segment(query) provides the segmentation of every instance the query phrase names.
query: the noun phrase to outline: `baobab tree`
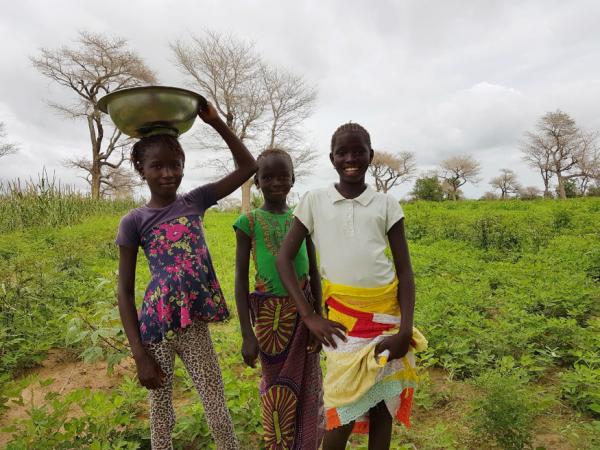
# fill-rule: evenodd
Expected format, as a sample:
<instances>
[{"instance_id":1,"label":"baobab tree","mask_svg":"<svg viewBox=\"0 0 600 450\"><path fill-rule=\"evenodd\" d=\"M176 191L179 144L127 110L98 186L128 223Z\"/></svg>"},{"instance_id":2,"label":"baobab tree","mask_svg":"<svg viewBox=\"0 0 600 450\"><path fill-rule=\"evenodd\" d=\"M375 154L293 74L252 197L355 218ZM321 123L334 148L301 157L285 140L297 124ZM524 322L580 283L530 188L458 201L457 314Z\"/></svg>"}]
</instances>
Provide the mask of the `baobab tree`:
<instances>
[{"instance_id":1,"label":"baobab tree","mask_svg":"<svg viewBox=\"0 0 600 450\"><path fill-rule=\"evenodd\" d=\"M5 139L7 135L5 128L5 124L2 122L0 122L0 158L11 154L15 154L18 150L18 145Z\"/></svg>"},{"instance_id":2,"label":"baobab tree","mask_svg":"<svg viewBox=\"0 0 600 450\"><path fill-rule=\"evenodd\" d=\"M538 187L534 186L524 186L526 187L521 187L518 192L519 197L524 200L531 200L535 199L540 198L542 192Z\"/></svg>"},{"instance_id":3,"label":"baobab tree","mask_svg":"<svg viewBox=\"0 0 600 450\"><path fill-rule=\"evenodd\" d=\"M600 182L600 148L597 143L598 133L588 133L583 135L583 142L584 146L577 164L578 175L573 178L576 184L578 192L583 196L586 195L591 184Z\"/></svg>"},{"instance_id":4,"label":"baobab tree","mask_svg":"<svg viewBox=\"0 0 600 450\"><path fill-rule=\"evenodd\" d=\"M171 45L179 69L189 78L191 86L209 99L225 119L228 126L255 154L260 150L270 147L280 147L289 151L295 163L296 175L300 175L313 164L316 155L314 151L302 143L301 123L312 114L316 97L316 89L300 76L267 64L257 52L253 43L242 40L232 35L227 35L208 30L201 36L192 36L190 44L179 40ZM251 179L242 186L242 211L248 211L250 206ZM221 172L230 169L229 159L219 157L210 164ZM223 146L204 133L200 140L201 145L220 150Z\"/></svg>"},{"instance_id":5,"label":"baobab tree","mask_svg":"<svg viewBox=\"0 0 600 450\"><path fill-rule=\"evenodd\" d=\"M100 197L103 198L109 197L114 198L132 198L134 193L135 189L145 184L142 179L124 166L114 167L108 166L100 173ZM90 160L85 158L66 160L65 166L78 169L82 169L86 175L82 177L91 185L91 175L92 171L90 165Z\"/></svg>"},{"instance_id":6,"label":"baobab tree","mask_svg":"<svg viewBox=\"0 0 600 450\"><path fill-rule=\"evenodd\" d=\"M510 169L505 168L500 170L500 175L496 177L492 178L489 184L496 189L501 190L500 198L505 199L509 194L513 193L517 193L520 187L515 172Z\"/></svg>"},{"instance_id":7,"label":"baobab tree","mask_svg":"<svg viewBox=\"0 0 600 450\"><path fill-rule=\"evenodd\" d=\"M138 55L129 49L126 39L87 32L80 32L74 46L55 49L41 48L39 56L30 58L33 65L41 74L75 93L76 102L67 104L49 103L51 107L68 118L86 120L91 142L91 157L78 157L67 161L67 166L79 168L87 174L83 177L90 183L92 198L100 198L103 187L109 178L108 172L119 168L127 159L127 143L119 130L108 124L108 118L98 109L98 100L104 95L116 90L155 82L155 76Z\"/></svg>"},{"instance_id":8,"label":"baobab tree","mask_svg":"<svg viewBox=\"0 0 600 450\"><path fill-rule=\"evenodd\" d=\"M380 151L375 151L373 159L369 168L369 172L373 177L375 181L375 186L377 191L386 193L393 187L409 180L413 178L416 168L415 155L410 152L393 153Z\"/></svg>"},{"instance_id":9,"label":"baobab tree","mask_svg":"<svg viewBox=\"0 0 600 450\"><path fill-rule=\"evenodd\" d=\"M587 133L580 130L573 119L566 113L560 110L553 112L548 112L538 120L535 131L525 133L525 140L521 146L526 161L539 169L544 179L545 195L549 195L549 179L551 174L557 177L557 195L562 199L566 198L565 182L573 179L593 176L595 169L594 164L590 167L589 162L596 159L593 154L597 153L596 133Z\"/></svg>"},{"instance_id":10,"label":"baobab tree","mask_svg":"<svg viewBox=\"0 0 600 450\"><path fill-rule=\"evenodd\" d=\"M289 152L294 162L294 168L296 179L301 178L309 173L318 155L316 151L304 142L303 137L300 131L304 120L312 115L317 96L316 88L299 75L290 72L262 62L261 67L261 74L266 96L267 108L268 139L265 148L279 147Z\"/></svg>"},{"instance_id":11,"label":"baobab tree","mask_svg":"<svg viewBox=\"0 0 600 450\"><path fill-rule=\"evenodd\" d=\"M468 182L476 184L480 181L478 177L481 169L479 162L469 155L462 155L449 158L441 162L440 169L440 176L442 180L442 185L445 191L447 191L449 199L457 200L459 195L459 188Z\"/></svg>"}]
</instances>

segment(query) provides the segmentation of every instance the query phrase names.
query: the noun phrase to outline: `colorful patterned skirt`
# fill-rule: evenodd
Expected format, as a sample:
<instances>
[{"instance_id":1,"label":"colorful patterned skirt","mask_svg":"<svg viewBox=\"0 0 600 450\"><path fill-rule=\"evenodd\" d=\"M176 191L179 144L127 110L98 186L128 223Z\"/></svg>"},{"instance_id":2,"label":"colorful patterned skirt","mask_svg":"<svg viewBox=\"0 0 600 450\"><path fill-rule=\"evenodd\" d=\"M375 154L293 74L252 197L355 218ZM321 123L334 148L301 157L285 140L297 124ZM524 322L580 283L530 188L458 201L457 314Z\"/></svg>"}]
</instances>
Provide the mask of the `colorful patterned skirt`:
<instances>
[{"instance_id":1,"label":"colorful patterned skirt","mask_svg":"<svg viewBox=\"0 0 600 450\"><path fill-rule=\"evenodd\" d=\"M358 288L332 284L324 280L324 291L329 319L342 323L347 328L346 343L336 338L337 348L325 347L327 358L327 366L324 384L324 400L326 415L326 429L330 430L354 422L353 432L368 433L369 427L368 411L381 402L385 402L391 416L409 428L414 389L418 380L415 370L414 352L424 350L427 346L427 341L415 327L409 351L403 358L391 360L381 367L376 359L375 350L376 345L387 336L397 333L400 325L400 311L397 299L397 279L390 285L379 288Z\"/></svg>"},{"instance_id":2,"label":"colorful patterned skirt","mask_svg":"<svg viewBox=\"0 0 600 450\"><path fill-rule=\"evenodd\" d=\"M265 445L267 449L305 449L310 450L319 448L324 431L324 419L322 399L322 376L318 354L307 352L309 332L297 313L294 301L288 297L278 297L263 293L256 292L250 295L250 303L255 319L255 332L259 346L259 356L262 368L260 391ZM312 297L308 284L304 294L312 302Z\"/></svg>"}]
</instances>

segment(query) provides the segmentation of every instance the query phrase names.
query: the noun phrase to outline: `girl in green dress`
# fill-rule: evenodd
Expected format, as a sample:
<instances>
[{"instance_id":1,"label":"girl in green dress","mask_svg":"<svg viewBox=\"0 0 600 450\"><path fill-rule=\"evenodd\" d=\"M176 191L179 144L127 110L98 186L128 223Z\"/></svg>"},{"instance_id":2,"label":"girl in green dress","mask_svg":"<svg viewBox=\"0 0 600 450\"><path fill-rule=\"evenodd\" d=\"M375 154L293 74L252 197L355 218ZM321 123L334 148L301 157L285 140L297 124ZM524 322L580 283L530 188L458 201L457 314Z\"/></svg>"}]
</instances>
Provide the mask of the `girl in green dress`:
<instances>
[{"instance_id":1,"label":"girl in green dress","mask_svg":"<svg viewBox=\"0 0 600 450\"><path fill-rule=\"evenodd\" d=\"M279 277L276 267L276 257L280 246L293 220L292 210L287 206L287 196L294 182L293 163L288 153L279 149L267 149L257 159L258 169L255 179L256 186L261 190L264 197L264 205L240 216L234 224L237 241L235 291L236 301L243 339L242 356L247 365L255 367L256 358L260 359L262 370L260 390L265 445L267 449L318 449L323 434L322 379L318 353L321 347L311 340L308 330L300 319L294 301L290 298ZM321 288L314 248L308 237L295 257L294 266L307 300L318 311L320 304ZM250 255L252 255L256 273L253 293L249 288L249 269Z\"/></svg>"}]
</instances>

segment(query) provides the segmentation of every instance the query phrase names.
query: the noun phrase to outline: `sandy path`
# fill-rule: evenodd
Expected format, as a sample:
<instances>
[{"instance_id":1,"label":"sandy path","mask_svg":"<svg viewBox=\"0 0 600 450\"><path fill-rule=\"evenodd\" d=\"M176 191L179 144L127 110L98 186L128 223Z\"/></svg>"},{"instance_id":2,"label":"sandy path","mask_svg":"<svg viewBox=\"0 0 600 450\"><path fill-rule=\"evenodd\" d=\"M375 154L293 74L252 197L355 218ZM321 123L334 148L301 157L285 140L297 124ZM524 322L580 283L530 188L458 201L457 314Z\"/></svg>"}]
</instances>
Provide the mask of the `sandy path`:
<instances>
[{"instance_id":1,"label":"sandy path","mask_svg":"<svg viewBox=\"0 0 600 450\"><path fill-rule=\"evenodd\" d=\"M127 360L116 366L113 375L107 375L107 363L100 361L93 364L88 364L81 361L73 360L70 356L59 350L51 350L47 358L40 367L33 370L27 375L33 375L39 380L55 379L53 383L43 387L36 381L22 391L24 406L8 402L9 409L0 419L0 429L12 424L17 420L27 417L27 408L33 403L37 405L42 403L47 392L55 392L63 395L80 388L87 388L101 390L109 390L119 385L125 375L132 376L135 372L131 361ZM10 439L10 434L0 432L0 448L3 448Z\"/></svg>"}]
</instances>

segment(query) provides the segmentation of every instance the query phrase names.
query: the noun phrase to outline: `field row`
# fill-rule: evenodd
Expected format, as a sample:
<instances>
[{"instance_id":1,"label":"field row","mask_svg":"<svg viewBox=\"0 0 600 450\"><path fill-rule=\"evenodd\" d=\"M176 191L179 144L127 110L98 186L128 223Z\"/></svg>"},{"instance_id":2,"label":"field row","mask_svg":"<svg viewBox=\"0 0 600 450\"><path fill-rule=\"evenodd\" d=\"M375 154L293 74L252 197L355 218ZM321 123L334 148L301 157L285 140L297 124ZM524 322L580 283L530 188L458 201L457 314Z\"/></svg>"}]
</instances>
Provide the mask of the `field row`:
<instances>
[{"instance_id":1,"label":"field row","mask_svg":"<svg viewBox=\"0 0 600 450\"><path fill-rule=\"evenodd\" d=\"M424 370L412 432L396 430L396 448L413 443L419 449L523 448L530 443L549 449L591 449L600 444L600 316L600 200L584 199L574 201L419 203L404 205L411 256L417 284L416 324L428 338L431 346L419 361ZM10 412L21 407L32 415L11 422L3 440L14 439L8 448L85 448L95 448L93 442L110 442L109 448L148 448L148 435L145 417L144 390L119 370L118 388L113 390L75 389L67 395L51 395L34 406L19 406L10 398L19 398L31 376L12 382L12 377L31 373L52 348L81 358L90 367L105 359L109 368L127 366L128 349L119 322L115 298L117 251L113 243L119 213L92 215L80 223L69 226L44 226L0 235L0 384L0 409ZM260 426L257 372L242 366L237 318L212 328L224 375L229 404L241 439L257 449ZM234 214L208 212L205 224L210 251L229 304L233 309ZM175 436L178 447L207 445L209 437L200 406L189 400L192 387L182 368L177 371L180 418ZM137 277L138 300L142 295L148 276L145 258L140 254ZM50 394L57 380L49 387L31 385ZM363 448L364 442L355 439L355 448ZM73 407L83 411L73 417Z\"/></svg>"}]
</instances>

